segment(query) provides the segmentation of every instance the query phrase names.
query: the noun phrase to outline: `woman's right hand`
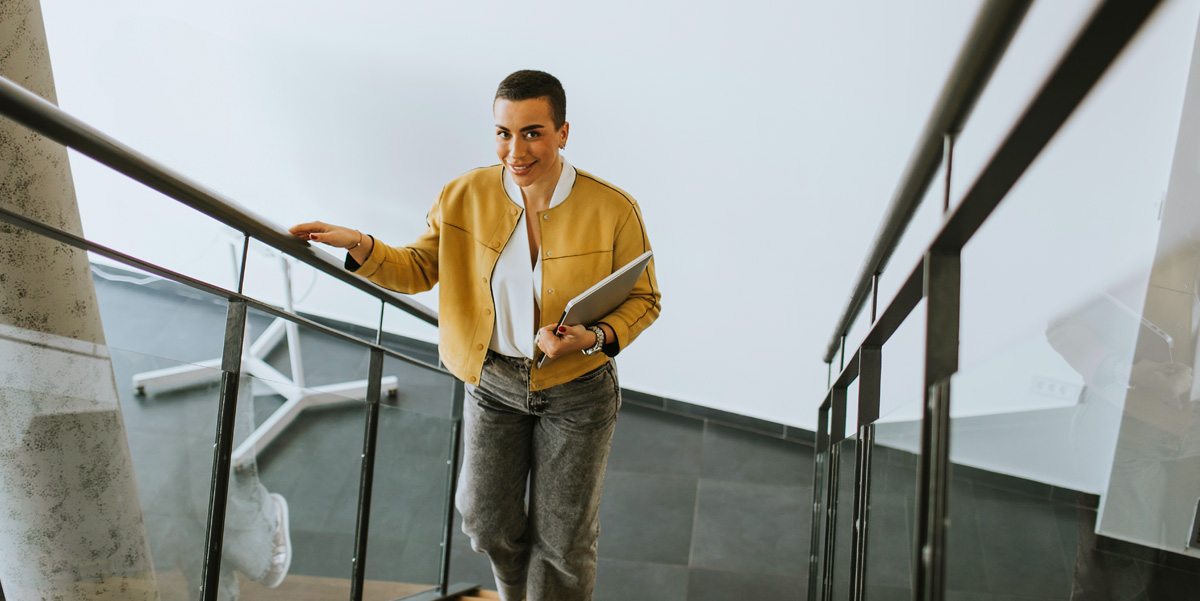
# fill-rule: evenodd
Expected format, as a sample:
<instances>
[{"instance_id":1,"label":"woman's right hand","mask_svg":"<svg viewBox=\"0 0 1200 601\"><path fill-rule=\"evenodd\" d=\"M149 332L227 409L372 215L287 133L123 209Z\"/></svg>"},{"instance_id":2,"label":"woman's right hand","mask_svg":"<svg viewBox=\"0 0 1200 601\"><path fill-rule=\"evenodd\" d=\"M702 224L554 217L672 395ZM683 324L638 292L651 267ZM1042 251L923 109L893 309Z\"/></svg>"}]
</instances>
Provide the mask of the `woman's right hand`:
<instances>
[{"instance_id":1,"label":"woman's right hand","mask_svg":"<svg viewBox=\"0 0 1200 601\"><path fill-rule=\"evenodd\" d=\"M369 241L368 237L357 230L316 221L312 222L299 224L290 228L289 232L300 239L320 242L334 247L348 249Z\"/></svg>"}]
</instances>

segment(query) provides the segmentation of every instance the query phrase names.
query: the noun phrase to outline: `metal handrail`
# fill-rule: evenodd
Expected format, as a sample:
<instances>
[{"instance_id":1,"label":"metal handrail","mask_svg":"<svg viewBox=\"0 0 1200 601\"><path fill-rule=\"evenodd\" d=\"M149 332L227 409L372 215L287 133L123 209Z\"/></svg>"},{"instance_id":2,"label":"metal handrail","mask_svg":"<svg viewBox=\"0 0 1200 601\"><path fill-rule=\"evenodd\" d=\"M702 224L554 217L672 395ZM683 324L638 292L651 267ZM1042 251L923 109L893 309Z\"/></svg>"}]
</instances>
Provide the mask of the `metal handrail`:
<instances>
[{"instance_id":1,"label":"metal handrail","mask_svg":"<svg viewBox=\"0 0 1200 601\"><path fill-rule=\"evenodd\" d=\"M258 215L226 197L155 161L65 112L53 104L4 77L0 77L0 114L48 138L77 151L137 181L274 248L279 251L400 309L431 325L438 326L438 316L435 311L402 295L381 288L361 277L346 272L341 261L290 234L286 229Z\"/></svg>"},{"instance_id":2,"label":"metal handrail","mask_svg":"<svg viewBox=\"0 0 1200 601\"><path fill-rule=\"evenodd\" d=\"M373 343L347 333L253 298L174 271L99 244L75 234L38 221L0 206L0 223L8 223L36 234L85 251L90 252L179 284L184 285L209 295L231 301L245 302L248 308L290 321L306 328L367 349L380 351L385 355L422 369L454 377L447 369L441 366L428 363L407 353L383 346L381 339Z\"/></svg>"},{"instance_id":3,"label":"metal handrail","mask_svg":"<svg viewBox=\"0 0 1200 601\"><path fill-rule=\"evenodd\" d=\"M837 561L832 551L837 536L852 536L850 600L861 599L855 585L869 569L859 559L870 530L871 450L875 443L873 427L879 418L881 370L880 355L886 342L923 299L925 306L924 382L913 538L912 598L939 601L945 597L948 529L950 525L950 382L959 365L962 275L961 251L1096 86L1157 9L1163 0L1102 0L1094 10L953 210L949 209L949 186L946 191L946 218L918 264L877 319L873 308L871 328L858 348L845 349L845 329L836 333L828 359L831 382L819 410L816 436L813 537L824 533L823 543L815 541L809 563L810 583L824 573L826 588ZM851 425L856 426L853 527L844 534L834 528L839 504L836 478L839 468L839 454ZM857 424L845 423L849 402L857 402ZM836 376L832 373L832 358L840 345L842 369ZM848 388L858 380L858 400L848 400ZM809 601L819 599L817 586L809 585Z\"/></svg>"},{"instance_id":4,"label":"metal handrail","mask_svg":"<svg viewBox=\"0 0 1200 601\"><path fill-rule=\"evenodd\" d=\"M831 363L842 343L842 339L862 310L871 292L874 277L882 273L928 189L942 161L944 148L948 136L952 138L958 134L983 91L1029 8L1033 0L990 0L981 10L977 17L915 149L911 156L861 269L859 276L834 330L823 359L824 363Z\"/></svg>"}]
</instances>

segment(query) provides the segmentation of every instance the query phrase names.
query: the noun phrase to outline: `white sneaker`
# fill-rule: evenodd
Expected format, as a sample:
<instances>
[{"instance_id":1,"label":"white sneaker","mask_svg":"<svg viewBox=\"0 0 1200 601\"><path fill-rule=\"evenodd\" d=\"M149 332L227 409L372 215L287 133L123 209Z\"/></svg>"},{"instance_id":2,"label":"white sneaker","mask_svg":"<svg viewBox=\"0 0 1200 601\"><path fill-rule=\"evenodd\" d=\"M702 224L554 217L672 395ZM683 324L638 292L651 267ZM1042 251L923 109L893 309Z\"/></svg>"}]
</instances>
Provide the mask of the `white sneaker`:
<instances>
[{"instance_id":1,"label":"white sneaker","mask_svg":"<svg viewBox=\"0 0 1200 601\"><path fill-rule=\"evenodd\" d=\"M288 573L292 557L292 549L290 539L290 526L287 502L282 495L275 493L269 495L276 503L278 521L272 544L272 551L270 563L266 574L259 581L265 588L275 588L280 585Z\"/></svg>"}]
</instances>

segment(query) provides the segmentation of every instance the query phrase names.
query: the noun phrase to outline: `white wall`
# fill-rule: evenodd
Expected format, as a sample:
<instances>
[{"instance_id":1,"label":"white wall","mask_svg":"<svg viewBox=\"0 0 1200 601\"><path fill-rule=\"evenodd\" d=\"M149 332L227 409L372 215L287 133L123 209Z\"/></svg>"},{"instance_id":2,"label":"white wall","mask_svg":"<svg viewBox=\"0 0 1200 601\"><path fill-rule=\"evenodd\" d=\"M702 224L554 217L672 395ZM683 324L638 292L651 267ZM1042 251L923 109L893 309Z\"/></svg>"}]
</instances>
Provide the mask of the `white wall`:
<instances>
[{"instance_id":1,"label":"white wall","mask_svg":"<svg viewBox=\"0 0 1200 601\"><path fill-rule=\"evenodd\" d=\"M619 361L625 387L812 429L826 384L822 351L891 195L980 2L771 2L440 3L384 2L164 2L44 0L44 9L62 108L282 224L317 218L370 231L391 243L404 243L420 232L426 210L444 181L477 165L492 164L490 99L500 78L518 68L540 68L556 74L567 88L572 135L567 155L574 164L624 188L640 201L655 248L664 307L662 317ZM1138 67L1125 69L1125 83L1103 88L1122 126L1079 135L1058 151L1077 172L1043 172L1044 186L996 218L1010 224L976 259L964 258L964 366L996 349L969 347L967 339L1013 340L989 315L999 301L974 292L978 270L1021 261L1035 265L1044 252L1074 248L1096 234L1072 226L1031 247L1010 244L1022 226L1039 223L1093 164L1122 165L1122 191L1094 199L1101 233L1151 214L1164 187L1199 0L1174 0L1143 42ZM75 156L73 164L88 237L225 285L231 285L226 232ZM956 164L964 174L976 172L1092 5L1094 0L1037 2L963 139ZM378 308L341 286L317 285L302 308L364 323L374 323ZM882 281L887 300L940 222L933 197ZM1130 259L1043 298L1032 294L1023 333L1035 332L1040 315L1070 304L1074 288L1111 278ZM278 296L273 264L261 258L254 267L251 292ZM919 354L884 351L891 368L919 377ZM398 317L388 323L396 331L432 339L433 330ZM310 274L297 275L298 294L308 287ZM971 178L956 177L957 198ZM901 376L895 390L913 386Z\"/></svg>"}]
</instances>

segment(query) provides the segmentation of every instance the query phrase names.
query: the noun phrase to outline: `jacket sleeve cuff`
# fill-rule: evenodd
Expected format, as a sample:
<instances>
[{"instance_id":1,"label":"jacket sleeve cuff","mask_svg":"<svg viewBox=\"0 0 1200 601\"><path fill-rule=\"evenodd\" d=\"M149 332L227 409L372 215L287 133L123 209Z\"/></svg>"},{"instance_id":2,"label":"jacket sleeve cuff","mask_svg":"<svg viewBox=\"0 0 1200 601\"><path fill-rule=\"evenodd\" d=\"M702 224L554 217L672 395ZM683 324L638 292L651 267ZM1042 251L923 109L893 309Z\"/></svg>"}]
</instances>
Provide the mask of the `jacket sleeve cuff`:
<instances>
[{"instance_id":1,"label":"jacket sleeve cuff","mask_svg":"<svg viewBox=\"0 0 1200 601\"><path fill-rule=\"evenodd\" d=\"M350 272L356 272L361 266L351 255L348 251L346 255L344 266L345 269Z\"/></svg>"},{"instance_id":2,"label":"jacket sleeve cuff","mask_svg":"<svg viewBox=\"0 0 1200 601\"><path fill-rule=\"evenodd\" d=\"M602 352L609 357L615 357L619 354L620 350L619 338L615 328L610 324L606 322L599 322L599 324L606 325L613 331L613 336L611 340L606 339L604 344L601 348Z\"/></svg>"},{"instance_id":3,"label":"jacket sleeve cuff","mask_svg":"<svg viewBox=\"0 0 1200 601\"><path fill-rule=\"evenodd\" d=\"M383 254L378 243L372 235L368 234L372 241L372 250L366 261L360 264L347 252L344 266L346 270L357 274L364 277L370 277L379 267L382 263L383 259Z\"/></svg>"}]
</instances>

